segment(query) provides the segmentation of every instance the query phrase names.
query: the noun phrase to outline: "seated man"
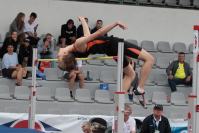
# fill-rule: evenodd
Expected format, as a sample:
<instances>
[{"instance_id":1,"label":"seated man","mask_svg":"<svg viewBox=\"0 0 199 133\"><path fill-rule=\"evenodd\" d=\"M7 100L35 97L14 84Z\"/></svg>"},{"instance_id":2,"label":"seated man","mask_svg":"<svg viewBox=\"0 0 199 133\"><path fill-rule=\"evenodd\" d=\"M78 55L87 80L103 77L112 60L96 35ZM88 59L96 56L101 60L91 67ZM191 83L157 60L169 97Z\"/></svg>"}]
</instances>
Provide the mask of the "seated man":
<instances>
[{"instance_id":1,"label":"seated man","mask_svg":"<svg viewBox=\"0 0 199 133\"><path fill-rule=\"evenodd\" d=\"M2 62L2 72L3 76L11 79L16 79L16 85L20 86L21 84L22 86L22 78L25 77L27 72L25 68L22 68L22 66L18 64L18 60L17 55L14 51L13 53L14 48L11 44L7 46L7 51L9 51L5 54L4 54Z\"/></svg>"},{"instance_id":2,"label":"seated man","mask_svg":"<svg viewBox=\"0 0 199 133\"><path fill-rule=\"evenodd\" d=\"M91 33L95 33L95 32L103 27L103 21L99 19L99 20L96 21L96 25L91 31ZM107 32L106 34L103 35L106 36L107 36Z\"/></svg>"},{"instance_id":3,"label":"seated man","mask_svg":"<svg viewBox=\"0 0 199 133\"><path fill-rule=\"evenodd\" d=\"M168 67L166 71L168 76L168 82L172 92L175 92L176 90L176 85L181 84L188 85L192 85L192 74L191 69L188 63L186 62L185 61L185 53L181 52L179 52L178 55L178 60L172 62Z\"/></svg>"}]
</instances>

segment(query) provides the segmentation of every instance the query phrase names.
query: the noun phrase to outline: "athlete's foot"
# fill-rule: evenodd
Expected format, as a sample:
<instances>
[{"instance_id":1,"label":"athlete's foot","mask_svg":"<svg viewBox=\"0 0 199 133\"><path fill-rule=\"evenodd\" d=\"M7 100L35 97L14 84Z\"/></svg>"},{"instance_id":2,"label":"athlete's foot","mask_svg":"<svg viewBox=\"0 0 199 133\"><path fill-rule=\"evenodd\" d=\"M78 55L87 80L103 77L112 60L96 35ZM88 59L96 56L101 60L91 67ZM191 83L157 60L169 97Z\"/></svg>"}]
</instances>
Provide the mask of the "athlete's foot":
<instances>
[{"instance_id":1,"label":"athlete's foot","mask_svg":"<svg viewBox=\"0 0 199 133\"><path fill-rule=\"evenodd\" d=\"M144 95L145 94L144 89L142 89L139 87L136 88L138 89L133 90L134 94L137 95Z\"/></svg>"},{"instance_id":2,"label":"athlete's foot","mask_svg":"<svg viewBox=\"0 0 199 133\"><path fill-rule=\"evenodd\" d=\"M138 89L133 90L134 93L137 97L141 105L144 109L147 109L146 104L145 98L144 95L145 94L144 89L140 89L140 87L136 88Z\"/></svg>"}]
</instances>

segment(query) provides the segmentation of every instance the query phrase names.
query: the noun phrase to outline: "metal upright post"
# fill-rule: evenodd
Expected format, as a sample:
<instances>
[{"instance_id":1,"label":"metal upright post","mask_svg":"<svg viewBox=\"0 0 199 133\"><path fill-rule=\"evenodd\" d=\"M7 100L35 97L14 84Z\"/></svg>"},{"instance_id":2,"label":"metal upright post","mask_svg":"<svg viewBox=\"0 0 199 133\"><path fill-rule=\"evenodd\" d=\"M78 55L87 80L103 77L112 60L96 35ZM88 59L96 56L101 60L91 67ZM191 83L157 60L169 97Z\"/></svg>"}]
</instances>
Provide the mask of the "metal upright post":
<instances>
[{"instance_id":1,"label":"metal upright post","mask_svg":"<svg viewBox=\"0 0 199 133\"><path fill-rule=\"evenodd\" d=\"M29 128L34 129L35 127L35 118L36 102L36 75L37 59L37 48L33 48L33 57L32 61L33 59L32 64L32 84L30 94L29 101L30 99L29 108L29 117L28 124Z\"/></svg>"},{"instance_id":2,"label":"metal upright post","mask_svg":"<svg viewBox=\"0 0 199 133\"><path fill-rule=\"evenodd\" d=\"M114 118L115 122L115 128L114 133L121 133L125 132L123 130L124 126L123 128L124 122L124 107L125 93L122 86L123 80L123 61L124 51L123 53L124 49L124 42L119 42L118 49L118 58L117 75L117 92L115 94L115 115L116 117Z\"/></svg>"}]
</instances>

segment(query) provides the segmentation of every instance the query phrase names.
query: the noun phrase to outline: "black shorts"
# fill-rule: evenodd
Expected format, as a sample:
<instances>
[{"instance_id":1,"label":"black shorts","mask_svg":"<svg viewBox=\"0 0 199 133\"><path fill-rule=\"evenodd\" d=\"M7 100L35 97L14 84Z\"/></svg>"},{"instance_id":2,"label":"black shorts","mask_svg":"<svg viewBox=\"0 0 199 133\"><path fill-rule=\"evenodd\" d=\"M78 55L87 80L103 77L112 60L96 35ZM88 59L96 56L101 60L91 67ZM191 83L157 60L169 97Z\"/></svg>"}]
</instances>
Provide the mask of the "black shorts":
<instances>
[{"instance_id":1,"label":"black shorts","mask_svg":"<svg viewBox=\"0 0 199 133\"><path fill-rule=\"evenodd\" d=\"M7 68L9 69L4 68L3 70L2 68L2 73L3 77L9 78L12 79L12 76L13 72L17 69L13 68Z\"/></svg>"},{"instance_id":2,"label":"black shorts","mask_svg":"<svg viewBox=\"0 0 199 133\"><path fill-rule=\"evenodd\" d=\"M112 37L100 37L88 43L87 44L87 51L84 53L86 57L87 56L90 54L105 54L109 56L117 56L118 54L118 45L123 39L111 36ZM128 66L129 62L128 58L132 58L137 59L139 56L142 49L142 48L132 43L125 41L124 42L124 54L123 67L124 67ZM80 55L80 57L84 57L82 56Z\"/></svg>"},{"instance_id":3,"label":"black shorts","mask_svg":"<svg viewBox=\"0 0 199 133\"><path fill-rule=\"evenodd\" d=\"M139 56L142 49L142 48L136 45L126 41L124 41L124 52L123 67L124 69L127 65L128 67L129 61L128 57L129 58L139 59L138 58ZM110 39L106 47L108 47L105 49L108 49L104 52L109 56L117 56L118 54L118 44L121 40L120 38L114 37L110 37Z\"/></svg>"}]
</instances>

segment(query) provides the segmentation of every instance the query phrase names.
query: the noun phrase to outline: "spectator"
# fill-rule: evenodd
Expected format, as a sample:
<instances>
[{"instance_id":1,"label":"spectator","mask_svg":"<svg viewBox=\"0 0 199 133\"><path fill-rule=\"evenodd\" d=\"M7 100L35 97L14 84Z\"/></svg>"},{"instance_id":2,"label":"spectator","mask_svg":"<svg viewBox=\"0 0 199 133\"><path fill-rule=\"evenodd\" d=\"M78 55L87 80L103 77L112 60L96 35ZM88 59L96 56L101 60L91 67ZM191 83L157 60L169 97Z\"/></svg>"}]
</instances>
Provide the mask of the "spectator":
<instances>
[{"instance_id":1,"label":"spectator","mask_svg":"<svg viewBox=\"0 0 199 133\"><path fill-rule=\"evenodd\" d=\"M20 64L24 67L28 66L32 66L32 53L33 55L32 46L30 44L30 40L28 39L26 39L22 42L20 42L19 55L18 53L19 64Z\"/></svg>"},{"instance_id":2,"label":"spectator","mask_svg":"<svg viewBox=\"0 0 199 133\"><path fill-rule=\"evenodd\" d=\"M6 37L6 38L3 43L3 45L0 50L0 58L3 58L3 56L6 52L7 54L7 46L10 44L12 44L14 48L14 52L17 52L18 44L17 32L15 31L13 31L10 36Z\"/></svg>"},{"instance_id":3,"label":"spectator","mask_svg":"<svg viewBox=\"0 0 199 133\"><path fill-rule=\"evenodd\" d=\"M181 52L179 52L178 55L178 60L172 62L168 67L166 71L168 76L168 82L172 92L174 92L178 89L176 89L176 85L181 84L188 85L192 85L192 74L191 69L188 63L186 62L185 61L185 53Z\"/></svg>"},{"instance_id":4,"label":"spectator","mask_svg":"<svg viewBox=\"0 0 199 133\"><path fill-rule=\"evenodd\" d=\"M94 133L105 133L105 132L107 128L107 124L106 120L105 120L101 118L93 118L90 120L91 126L91 132Z\"/></svg>"},{"instance_id":5,"label":"spectator","mask_svg":"<svg viewBox=\"0 0 199 133\"><path fill-rule=\"evenodd\" d=\"M67 45L69 45L73 43L74 41L75 43L76 37L76 26L74 25L74 21L71 19L69 19L65 25L64 23L61 27L61 37L58 39L63 38L67 39L65 40Z\"/></svg>"},{"instance_id":6,"label":"spectator","mask_svg":"<svg viewBox=\"0 0 199 133\"><path fill-rule=\"evenodd\" d=\"M130 117L132 113L132 109L130 105L129 104L125 104L124 115L124 121L123 132L126 133L136 133L136 122L134 118ZM113 124L112 129L116 131L117 130L115 126L116 124L117 126L117 124L113 122Z\"/></svg>"},{"instance_id":7,"label":"spectator","mask_svg":"<svg viewBox=\"0 0 199 133\"><path fill-rule=\"evenodd\" d=\"M16 79L16 85L22 85L22 78L25 77L27 72L25 68L22 68L22 66L18 64L18 60L17 55L14 51L13 53L14 48L13 45L9 44L7 47L7 51L9 51L5 54L4 54L2 62L2 72L3 76L11 79Z\"/></svg>"},{"instance_id":8,"label":"spectator","mask_svg":"<svg viewBox=\"0 0 199 133\"><path fill-rule=\"evenodd\" d=\"M18 14L12 23L11 23L8 35L9 35L14 31L15 31L19 34L18 35L24 32L24 27L25 23L24 25L25 14L21 12L19 13Z\"/></svg>"},{"instance_id":9,"label":"spectator","mask_svg":"<svg viewBox=\"0 0 199 133\"><path fill-rule=\"evenodd\" d=\"M83 133L91 133L91 126L90 122L86 121L81 125L83 126L81 126Z\"/></svg>"},{"instance_id":10,"label":"spectator","mask_svg":"<svg viewBox=\"0 0 199 133\"><path fill-rule=\"evenodd\" d=\"M37 46L36 45L38 42L39 38L37 37L37 33L38 23L35 22L36 18L37 18L37 14L34 12L32 12L29 17L29 20L26 20L25 23L24 31L29 38L30 40L31 45Z\"/></svg>"},{"instance_id":11,"label":"spectator","mask_svg":"<svg viewBox=\"0 0 199 133\"><path fill-rule=\"evenodd\" d=\"M68 73L66 73L65 78L69 81L69 85L70 93L71 97L73 97L72 90L74 90L75 85L75 81L79 81L79 88L84 88L84 77L83 73L81 69L82 65L82 61L76 61L75 59L75 61L71 67L69 68L68 69ZM68 60L75 58L74 56L70 56Z\"/></svg>"},{"instance_id":12,"label":"spectator","mask_svg":"<svg viewBox=\"0 0 199 133\"><path fill-rule=\"evenodd\" d=\"M142 128L141 129L141 133L171 133L171 128L168 120L165 116L161 115L163 114L163 106L161 105L155 105L153 109L153 114L150 115L143 120Z\"/></svg>"},{"instance_id":13,"label":"spectator","mask_svg":"<svg viewBox=\"0 0 199 133\"><path fill-rule=\"evenodd\" d=\"M37 45L38 49L38 52L39 58L44 59L48 59L53 58L53 52L54 48L53 44L54 45L52 41L52 35L49 33L47 33L44 39L40 39L40 40Z\"/></svg>"},{"instance_id":14,"label":"spectator","mask_svg":"<svg viewBox=\"0 0 199 133\"><path fill-rule=\"evenodd\" d=\"M131 105L125 104L124 117L124 133L136 133L136 123L134 118L130 117L132 113L132 108L129 106Z\"/></svg>"},{"instance_id":15,"label":"spectator","mask_svg":"<svg viewBox=\"0 0 199 133\"><path fill-rule=\"evenodd\" d=\"M103 21L102 20L98 20L96 21L96 25L91 31L91 33L93 33L97 31L98 30L103 27ZM106 36L107 36L107 32L106 34L103 35Z\"/></svg>"},{"instance_id":16,"label":"spectator","mask_svg":"<svg viewBox=\"0 0 199 133\"><path fill-rule=\"evenodd\" d=\"M59 40L57 45L59 49L60 48L65 48L67 46L66 41L67 40L63 37L62 37L57 40Z\"/></svg>"},{"instance_id":17,"label":"spectator","mask_svg":"<svg viewBox=\"0 0 199 133\"><path fill-rule=\"evenodd\" d=\"M79 38L83 36L84 36L84 34L82 24L80 24L77 29L77 38ZM88 18L85 18L85 19L88 25ZM89 29L90 31L90 28Z\"/></svg>"}]
</instances>

